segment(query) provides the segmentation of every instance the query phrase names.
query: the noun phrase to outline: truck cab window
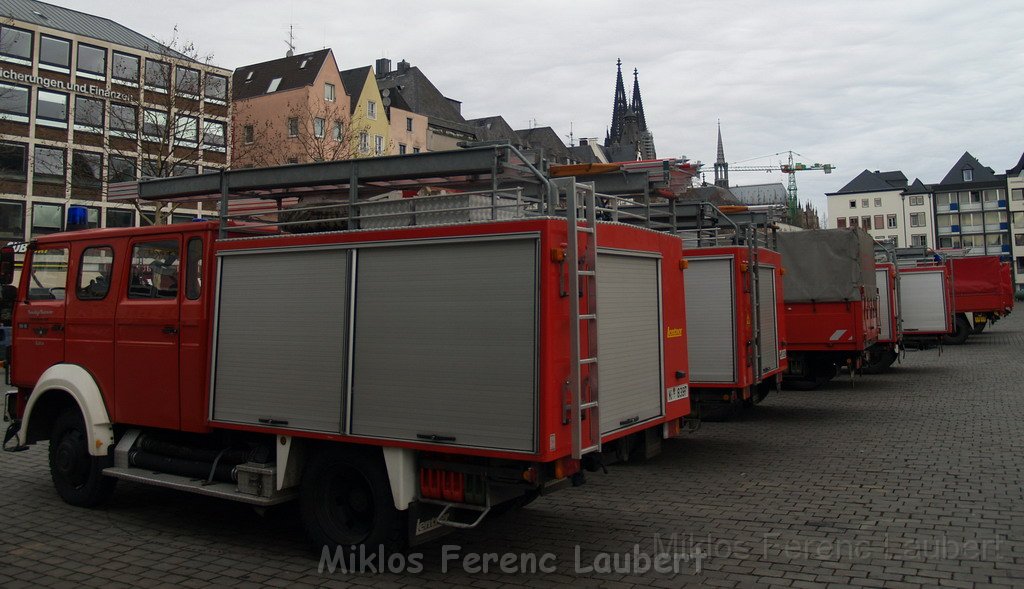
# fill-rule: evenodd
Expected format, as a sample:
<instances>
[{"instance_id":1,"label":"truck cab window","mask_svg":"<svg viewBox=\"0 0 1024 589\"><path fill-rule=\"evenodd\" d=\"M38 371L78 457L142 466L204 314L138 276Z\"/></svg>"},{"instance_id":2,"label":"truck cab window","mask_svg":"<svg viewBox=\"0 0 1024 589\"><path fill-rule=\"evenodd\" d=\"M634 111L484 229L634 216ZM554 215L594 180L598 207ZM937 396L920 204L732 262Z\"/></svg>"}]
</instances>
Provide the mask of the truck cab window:
<instances>
[{"instance_id":1,"label":"truck cab window","mask_svg":"<svg viewBox=\"0 0 1024 589\"><path fill-rule=\"evenodd\" d=\"M200 297L202 284L203 243L201 238L195 237L189 240L187 245L186 276L186 297L190 300L196 300Z\"/></svg>"},{"instance_id":2,"label":"truck cab window","mask_svg":"<svg viewBox=\"0 0 1024 589\"><path fill-rule=\"evenodd\" d=\"M177 240L167 240L135 244L133 249L128 294L130 299L147 298L176 298L178 290L179 262L179 246Z\"/></svg>"},{"instance_id":3,"label":"truck cab window","mask_svg":"<svg viewBox=\"0 0 1024 589\"><path fill-rule=\"evenodd\" d=\"M103 300L109 291L113 259L113 251L110 246L88 247L83 251L79 266L78 286L76 294L79 300Z\"/></svg>"},{"instance_id":4,"label":"truck cab window","mask_svg":"<svg viewBox=\"0 0 1024 589\"><path fill-rule=\"evenodd\" d=\"M28 300L64 300L66 292L69 254L66 247L35 250L32 256L31 271L27 296Z\"/></svg>"}]
</instances>

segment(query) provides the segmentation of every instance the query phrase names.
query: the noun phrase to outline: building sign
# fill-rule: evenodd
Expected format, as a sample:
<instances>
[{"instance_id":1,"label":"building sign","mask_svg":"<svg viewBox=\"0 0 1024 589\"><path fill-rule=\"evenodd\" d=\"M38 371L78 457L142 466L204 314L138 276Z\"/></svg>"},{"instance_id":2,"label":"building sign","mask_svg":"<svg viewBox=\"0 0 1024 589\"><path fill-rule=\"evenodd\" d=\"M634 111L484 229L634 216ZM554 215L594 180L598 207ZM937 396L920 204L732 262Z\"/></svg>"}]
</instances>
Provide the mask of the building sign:
<instances>
[{"instance_id":1,"label":"building sign","mask_svg":"<svg viewBox=\"0 0 1024 589\"><path fill-rule=\"evenodd\" d=\"M0 79L22 82L82 94L88 94L121 101L136 102L136 98L128 94L109 90L103 87L90 84L77 84L67 83L63 81L6 69L0 69Z\"/></svg>"}]
</instances>

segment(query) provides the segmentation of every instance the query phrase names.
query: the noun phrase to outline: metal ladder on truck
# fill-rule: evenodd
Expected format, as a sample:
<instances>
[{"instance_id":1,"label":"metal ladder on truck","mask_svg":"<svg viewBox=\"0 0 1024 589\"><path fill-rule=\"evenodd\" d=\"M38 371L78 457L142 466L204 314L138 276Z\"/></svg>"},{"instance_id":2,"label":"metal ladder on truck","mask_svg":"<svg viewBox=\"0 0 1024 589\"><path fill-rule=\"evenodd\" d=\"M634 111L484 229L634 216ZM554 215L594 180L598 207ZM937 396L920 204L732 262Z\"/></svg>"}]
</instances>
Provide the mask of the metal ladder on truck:
<instances>
[{"instance_id":1,"label":"metal ladder on truck","mask_svg":"<svg viewBox=\"0 0 1024 589\"><path fill-rule=\"evenodd\" d=\"M570 353L571 359L569 413L572 429L572 459L580 459L587 454L601 451L601 436L598 397L598 351L596 199L593 184L577 184L574 178L567 178L568 182L556 182L560 189L565 190L568 228L566 256L568 261L571 317ZM584 234L584 250L579 249L579 235ZM584 195L582 204L578 200L579 192ZM583 218L579 215L581 204L584 211ZM583 436L586 424L587 436Z\"/></svg>"}]
</instances>

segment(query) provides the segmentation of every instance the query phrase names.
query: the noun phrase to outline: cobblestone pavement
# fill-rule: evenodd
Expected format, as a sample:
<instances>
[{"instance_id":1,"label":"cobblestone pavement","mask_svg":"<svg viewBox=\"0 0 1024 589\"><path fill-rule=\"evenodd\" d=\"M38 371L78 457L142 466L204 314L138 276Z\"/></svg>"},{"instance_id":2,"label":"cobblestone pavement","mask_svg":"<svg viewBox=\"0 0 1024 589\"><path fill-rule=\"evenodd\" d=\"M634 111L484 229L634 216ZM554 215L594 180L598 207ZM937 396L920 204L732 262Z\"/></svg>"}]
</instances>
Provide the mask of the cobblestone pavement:
<instances>
[{"instance_id":1,"label":"cobblestone pavement","mask_svg":"<svg viewBox=\"0 0 1024 589\"><path fill-rule=\"evenodd\" d=\"M611 466L609 474L592 474L585 486L541 498L527 508L414 550L407 560L423 569L418 574L318 572L319 555L307 547L294 508L282 507L263 514L232 503L123 483L108 506L93 510L75 509L60 502L49 483L44 444L20 454L0 454L0 586L288 586L319 585L530 587L576 584L614 588L633 586L837 586L880 587L1024 585L1024 365L1024 310L1019 313L960 347L911 352L889 373L851 381L839 379L820 391L778 393L737 422L705 424L696 434L666 443L663 454L647 463ZM528 553L536 556L506 565L556 570L523 574L502 573L492 561L488 574L471 574L480 564L446 556L474 553ZM684 554L690 560L656 561L661 571L636 572L658 553ZM627 555L643 554L629 571L615 571Z\"/></svg>"}]
</instances>

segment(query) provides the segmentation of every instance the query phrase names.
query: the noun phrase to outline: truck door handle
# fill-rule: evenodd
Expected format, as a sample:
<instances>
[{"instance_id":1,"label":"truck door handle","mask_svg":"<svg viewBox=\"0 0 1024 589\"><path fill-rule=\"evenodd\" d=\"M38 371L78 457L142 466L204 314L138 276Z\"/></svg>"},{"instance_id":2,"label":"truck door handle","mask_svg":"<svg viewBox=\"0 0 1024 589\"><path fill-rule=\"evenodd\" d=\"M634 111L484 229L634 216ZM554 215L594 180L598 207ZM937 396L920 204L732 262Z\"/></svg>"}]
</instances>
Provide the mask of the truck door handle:
<instances>
[{"instance_id":1,"label":"truck door handle","mask_svg":"<svg viewBox=\"0 0 1024 589\"><path fill-rule=\"evenodd\" d=\"M162 330L163 333L168 334L174 334L178 333L178 328L174 326L164 326Z\"/></svg>"}]
</instances>

